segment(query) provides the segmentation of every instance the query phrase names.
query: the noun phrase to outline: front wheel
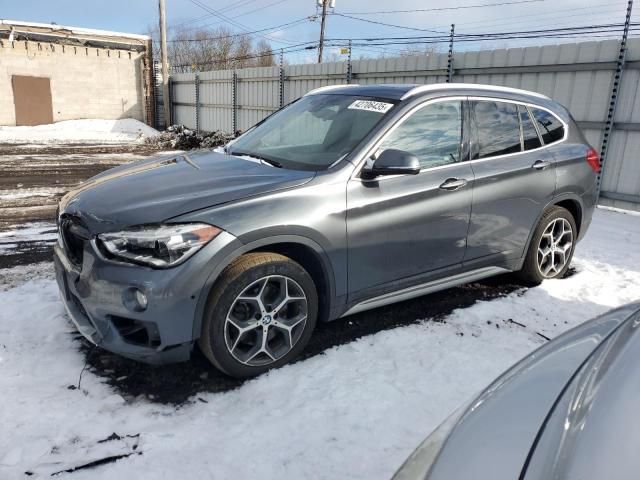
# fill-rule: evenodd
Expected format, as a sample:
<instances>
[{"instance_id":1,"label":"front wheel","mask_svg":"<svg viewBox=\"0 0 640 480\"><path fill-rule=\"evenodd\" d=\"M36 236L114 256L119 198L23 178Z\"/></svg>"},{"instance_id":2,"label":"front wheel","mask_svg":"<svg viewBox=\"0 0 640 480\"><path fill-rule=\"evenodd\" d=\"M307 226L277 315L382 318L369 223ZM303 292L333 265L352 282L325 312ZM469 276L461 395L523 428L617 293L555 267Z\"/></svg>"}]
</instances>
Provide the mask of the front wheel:
<instances>
[{"instance_id":1,"label":"front wheel","mask_svg":"<svg viewBox=\"0 0 640 480\"><path fill-rule=\"evenodd\" d=\"M570 212L564 208L557 206L553 206L544 213L533 235L520 275L522 279L531 284L539 284L545 279L562 278L569 268L574 251L577 235L577 230L575 220Z\"/></svg>"},{"instance_id":2,"label":"front wheel","mask_svg":"<svg viewBox=\"0 0 640 480\"><path fill-rule=\"evenodd\" d=\"M283 365L297 356L308 342L316 322L318 302L315 284L304 268L289 258L275 253L251 253L241 257L231 264L221 275L210 295L205 313L202 335L199 340L200 349L214 365L228 375L240 378L255 376L269 369Z\"/></svg>"}]
</instances>

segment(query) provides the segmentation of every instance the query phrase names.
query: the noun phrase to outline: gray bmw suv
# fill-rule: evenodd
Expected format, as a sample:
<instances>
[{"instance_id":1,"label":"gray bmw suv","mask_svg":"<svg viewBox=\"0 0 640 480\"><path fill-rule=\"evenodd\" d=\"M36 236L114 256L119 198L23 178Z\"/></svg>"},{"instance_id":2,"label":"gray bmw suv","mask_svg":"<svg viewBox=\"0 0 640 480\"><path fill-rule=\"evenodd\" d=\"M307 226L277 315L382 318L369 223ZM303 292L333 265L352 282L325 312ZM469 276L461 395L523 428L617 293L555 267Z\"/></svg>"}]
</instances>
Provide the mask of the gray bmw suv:
<instances>
[{"instance_id":1,"label":"gray bmw suv","mask_svg":"<svg viewBox=\"0 0 640 480\"><path fill-rule=\"evenodd\" d=\"M81 184L62 199L57 217L60 238L54 250L57 278L67 311L81 333L96 345L128 357L153 363L188 360L195 343L215 366L232 376L249 377L292 360L305 347L317 321L326 321L504 272L516 271L531 284L565 275L578 240L583 237L592 218L599 161L566 109L543 95L514 89L468 84L402 85L331 86L315 90L267 118L220 150L156 158L109 170Z\"/></svg>"}]
</instances>

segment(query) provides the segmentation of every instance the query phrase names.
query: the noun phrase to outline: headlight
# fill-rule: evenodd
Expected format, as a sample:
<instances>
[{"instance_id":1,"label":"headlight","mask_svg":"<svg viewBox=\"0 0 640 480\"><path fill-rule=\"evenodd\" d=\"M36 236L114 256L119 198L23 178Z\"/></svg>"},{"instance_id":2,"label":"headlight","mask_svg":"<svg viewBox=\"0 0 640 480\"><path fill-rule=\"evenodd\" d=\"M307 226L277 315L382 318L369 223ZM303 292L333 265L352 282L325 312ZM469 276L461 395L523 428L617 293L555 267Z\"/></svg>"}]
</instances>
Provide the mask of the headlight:
<instances>
[{"instance_id":1,"label":"headlight","mask_svg":"<svg viewBox=\"0 0 640 480\"><path fill-rule=\"evenodd\" d=\"M200 223L182 224L151 225L136 227L118 232L106 233L98 235L98 245L110 255L134 263L143 264L158 268L166 268L174 266L186 260L219 234L222 230L216 227Z\"/></svg>"}]
</instances>

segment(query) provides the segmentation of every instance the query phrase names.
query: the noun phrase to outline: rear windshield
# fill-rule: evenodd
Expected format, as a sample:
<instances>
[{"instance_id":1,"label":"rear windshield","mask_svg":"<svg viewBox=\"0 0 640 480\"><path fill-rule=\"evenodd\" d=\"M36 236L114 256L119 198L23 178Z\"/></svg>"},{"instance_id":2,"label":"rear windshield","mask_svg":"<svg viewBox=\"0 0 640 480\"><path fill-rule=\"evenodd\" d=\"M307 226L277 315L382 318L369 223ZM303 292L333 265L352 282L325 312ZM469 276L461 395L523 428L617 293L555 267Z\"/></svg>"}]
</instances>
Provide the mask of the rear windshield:
<instances>
[{"instance_id":1,"label":"rear windshield","mask_svg":"<svg viewBox=\"0 0 640 480\"><path fill-rule=\"evenodd\" d=\"M394 106L396 102L392 100L348 95L317 94L304 97L268 118L264 123L260 124L237 139L229 148L229 153L236 155L249 155L274 161L284 168L308 170L324 170L351 152Z\"/></svg>"}]
</instances>

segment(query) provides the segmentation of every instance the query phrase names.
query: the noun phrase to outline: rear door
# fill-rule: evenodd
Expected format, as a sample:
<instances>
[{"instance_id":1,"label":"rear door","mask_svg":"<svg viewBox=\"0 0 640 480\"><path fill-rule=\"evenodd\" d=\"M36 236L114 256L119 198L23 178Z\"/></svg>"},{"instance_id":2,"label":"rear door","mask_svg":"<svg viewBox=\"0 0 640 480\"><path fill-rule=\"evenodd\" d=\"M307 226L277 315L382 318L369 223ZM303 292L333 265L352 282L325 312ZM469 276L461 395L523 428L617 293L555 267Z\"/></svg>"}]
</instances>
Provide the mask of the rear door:
<instances>
[{"instance_id":1,"label":"rear door","mask_svg":"<svg viewBox=\"0 0 640 480\"><path fill-rule=\"evenodd\" d=\"M544 148L532 120L527 106L503 100L475 98L470 100L471 130L471 159L470 164L474 174L473 203L464 262L495 264L501 259L514 259L522 256L530 233L542 209L553 198L556 181L552 154Z\"/></svg>"},{"instance_id":2,"label":"rear door","mask_svg":"<svg viewBox=\"0 0 640 480\"><path fill-rule=\"evenodd\" d=\"M464 99L445 99L420 105L386 133L376 151L393 148L413 153L421 161L422 171L417 175L397 175L365 180L357 177L350 180L347 187L348 277L351 300L419 283L430 275L435 276L460 269L464 254L470 213L473 176L469 162L462 161L467 155L463 138Z\"/></svg>"}]
</instances>

